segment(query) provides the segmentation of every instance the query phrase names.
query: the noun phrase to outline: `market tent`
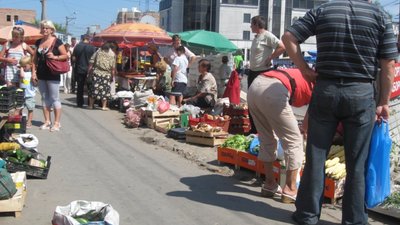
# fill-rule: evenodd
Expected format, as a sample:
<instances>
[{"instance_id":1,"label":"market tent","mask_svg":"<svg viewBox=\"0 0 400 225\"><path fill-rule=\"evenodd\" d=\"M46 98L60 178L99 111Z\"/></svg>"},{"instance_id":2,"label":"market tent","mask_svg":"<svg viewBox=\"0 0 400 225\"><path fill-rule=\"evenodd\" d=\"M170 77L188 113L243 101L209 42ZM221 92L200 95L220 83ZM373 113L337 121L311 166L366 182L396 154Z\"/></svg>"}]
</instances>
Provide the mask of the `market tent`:
<instances>
[{"instance_id":1,"label":"market tent","mask_svg":"<svg viewBox=\"0 0 400 225\"><path fill-rule=\"evenodd\" d=\"M0 43L3 43L12 39L12 34L11 34L14 27L21 27L23 30L24 28L24 41L29 44L34 44L36 40L40 39L42 36L42 34L40 34L40 29L32 26L24 25L15 25L13 26L7 26L0 28Z\"/></svg>"},{"instance_id":2,"label":"market tent","mask_svg":"<svg viewBox=\"0 0 400 225\"><path fill-rule=\"evenodd\" d=\"M123 24L116 24L109 27L94 36L91 43L96 46L100 46L106 41L112 40L117 42L120 47L126 47L130 48L135 47L144 46L149 43L154 43L158 45L168 45L172 43L172 39L167 33L166 31L156 26L150 24L140 23L127 23Z\"/></svg>"},{"instance_id":3,"label":"market tent","mask_svg":"<svg viewBox=\"0 0 400 225\"><path fill-rule=\"evenodd\" d=\"M224 36L218 33L210 31L202 30L194 30L192 31L187 31L178 33L181 37L182 42L192 51L197 54L219 53L235 52L239 48Z\"/></svg>"}]
</instances>

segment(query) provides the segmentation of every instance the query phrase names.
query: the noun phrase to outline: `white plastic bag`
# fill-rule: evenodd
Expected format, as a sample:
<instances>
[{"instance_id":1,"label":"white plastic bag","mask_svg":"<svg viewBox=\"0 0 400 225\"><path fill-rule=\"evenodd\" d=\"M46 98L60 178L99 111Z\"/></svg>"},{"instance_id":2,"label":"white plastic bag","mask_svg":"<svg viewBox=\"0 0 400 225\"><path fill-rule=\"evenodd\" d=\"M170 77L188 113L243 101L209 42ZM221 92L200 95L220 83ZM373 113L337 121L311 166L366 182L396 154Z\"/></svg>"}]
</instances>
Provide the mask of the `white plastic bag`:
<instances>
[{"instance_id":1,"label":"white plastic bag","mask_svg":"<svg viewBox=\"0 0 400 225\"><path fill-rule=\"evenodd\" d=\"M17 139L18 143L22 146L28 149L34 149L38 146L39 142L38 138L32 134L19 134L18 138Z\"/></svg>"},{"instance_id":2,"label":"white plastic bag","mask_svg":"<svg viewBox=\"0 0 400 225\"><path fill-rule=\"evenodd\" d=\"M71 202L68 206L57 206L54 213L52 221L52 225L80 225L81 223L76 218L86 218L90 220L90 224L97 225L119 225L119 215L117 211L113 209L111 205L100 202L90 201L79 200Z\"/></svg>"}]
</instances>

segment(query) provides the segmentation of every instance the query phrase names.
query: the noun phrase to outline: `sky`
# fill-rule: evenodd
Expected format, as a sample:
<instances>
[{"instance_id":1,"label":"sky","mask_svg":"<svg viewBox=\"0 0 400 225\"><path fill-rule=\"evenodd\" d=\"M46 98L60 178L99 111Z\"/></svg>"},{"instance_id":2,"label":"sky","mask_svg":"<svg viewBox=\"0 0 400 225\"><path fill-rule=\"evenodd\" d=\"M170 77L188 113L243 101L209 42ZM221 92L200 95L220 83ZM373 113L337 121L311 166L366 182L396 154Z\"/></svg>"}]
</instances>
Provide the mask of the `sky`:
<instances>
[{"instance_id":1,"label":"sky","mask_svg":"<svg viewBox=\"0 0 400 225\"><path fill-rule=\"evenodd\" d=\"M124 8L130 9L134 7L138 8L142 11L147 11L147 0L46 0L47 19L53 21L54 23L61 24L65 27L67 18L77 18L75 19L69 19L68 26L68 32L75 36L79 37L82 34L86 33L88 27L95 25L100 25L101 30L110 26L117 18L118 11ZM11 8L35 10L37 19L40 20L41 16L41 4L40 0L0 0L0 8ZM149 4L149 9L158 12L159 0L148 0Z\"/></svg>"},{"instance_id":2,"label":"sky","mask_svg":"<svg viewBox=\"0 0 400 225\"><path fill-rule=\"evenodd\" d=\"M100 29L104 29L111 25L112 22L116 20L118 11L124 8L130 9L134 7L138 8L142 11L147 11L147 1L148 1L149 9L154 11L158 11L159 5L159 0L46 0L47 4L47 19L51 20L56 23L61 24L65 26L67 18L77 18L75 19L69 19L68 28L68 32L76 36L86 33L87 27L94 25L100 25ZM0 0L0 8L12 8L36 10L36 16L40 21L41 13L41 5L40 0ZM399 9L399 4L400 0L379 0L382 6L398 21Z\"/></svg>"}]
</instances>

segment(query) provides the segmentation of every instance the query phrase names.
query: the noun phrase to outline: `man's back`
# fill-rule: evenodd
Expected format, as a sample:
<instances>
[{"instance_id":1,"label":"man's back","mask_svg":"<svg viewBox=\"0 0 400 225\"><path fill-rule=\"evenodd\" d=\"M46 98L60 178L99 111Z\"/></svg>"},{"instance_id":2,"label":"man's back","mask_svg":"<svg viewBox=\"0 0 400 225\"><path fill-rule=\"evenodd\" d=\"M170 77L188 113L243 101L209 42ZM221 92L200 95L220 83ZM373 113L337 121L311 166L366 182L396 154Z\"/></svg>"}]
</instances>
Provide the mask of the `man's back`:
<instances>
[{"instance_id":1,"label":"man's back","mask_svg":"<svg viewBox=\"0 0 400 225\"><path fill-rule=\"evenodd\" d=\"M392 57L387 51L390 42L395 42L390 21L388 20L383 12L379 10L377 6L366 1L344 1L340 0L327 3L323 5L318 9L310 11L303 20L313 21L308 28L309 33L300 32L295 35L303 41L311 35L316 35L318 52L317 63L316 69L321 77L355 77L360 78L375 79L377 72L379 59ZM293 28L288 30L296 34L296 23ZM384 36L391 35L392 37L388 39Z\"/></svg>"},{"instance_id":2,"label":"man's back","mask_svg":"<svg viewBox=\"0 0 400 225\"><path fill-rule=\"evenodd\" d=\"M91 57L94 53L96 51L95 47L83 42L80 42L75 48L73 54L73 55L75 58L75 72L80 73L87 73L89 61Z\"/></svg>"}]
</instances>

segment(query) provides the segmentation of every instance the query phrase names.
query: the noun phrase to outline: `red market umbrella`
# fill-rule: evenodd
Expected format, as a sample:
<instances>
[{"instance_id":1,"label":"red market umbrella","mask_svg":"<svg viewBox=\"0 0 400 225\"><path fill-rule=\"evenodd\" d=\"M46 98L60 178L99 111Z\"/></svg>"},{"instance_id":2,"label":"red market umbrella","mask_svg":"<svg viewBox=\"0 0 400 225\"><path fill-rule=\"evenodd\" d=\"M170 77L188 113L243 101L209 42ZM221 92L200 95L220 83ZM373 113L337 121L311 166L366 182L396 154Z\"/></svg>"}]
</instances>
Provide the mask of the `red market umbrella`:
<instances>
[{"instance_id":1,"label":"red market umbrella","mask_svg":"<svg viewBox=\"0 0 400 225\"><path fill-rule=\"evenodd\" d=\"M17 25L13 26L7 26L0 28L0 43L3 43L12 39L12 34L11 34L14 27L20 27L24 29L24 42L28 43L29 44L34 44L36 40L42 38L42 34L40 34L40 29L32 26L24 25Z\"/></svg>"},{"instance_id":2,"label":"red market umbrella","mask_svg":"<svg viewBox=\"0 0 400 225\"><path fill-rule=\"evenodd\" d=\"M116 41L120 47L128 47L128 48L144 46L149 43L154 43L160 45L168 45L172 43L172 39L167 33L166 31L154 25L142 23L127 23L123 24L119 24L113 25L107 28L94 36L92 40L92 44L96 46L100 46L103 42L111 40Z\"/></svg>"}]
</instances>

